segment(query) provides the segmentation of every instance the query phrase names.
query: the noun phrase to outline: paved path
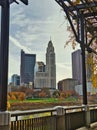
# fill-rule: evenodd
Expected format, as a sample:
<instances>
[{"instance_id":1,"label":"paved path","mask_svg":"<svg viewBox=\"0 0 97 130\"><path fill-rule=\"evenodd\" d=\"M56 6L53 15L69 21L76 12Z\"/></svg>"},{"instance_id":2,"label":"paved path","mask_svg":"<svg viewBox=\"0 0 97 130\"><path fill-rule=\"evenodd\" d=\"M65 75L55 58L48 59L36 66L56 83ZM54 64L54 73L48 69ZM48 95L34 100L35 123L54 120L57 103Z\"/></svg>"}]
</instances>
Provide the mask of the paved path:
<instances>
[{"instance_id":1,"label":"paved path","mask_svg":"<svg viewBox=\"0 0 97 130\"><path fill-rule=\"evenodd\" d=\"M97 130L97 122L92 124L91 123L91 128L81 127L83 128L75 129L78 130Z\"/></svg>"},{"instance_id":2,"label":"paved path","mask_svg":"<svg viewBox=\"0 0 97 130\"><path fill-rule=\"evenodd\" d=\"M80 128L75 130L97 130L97 128L89 128L84 127Z\"/></svg>"}]
</instances>

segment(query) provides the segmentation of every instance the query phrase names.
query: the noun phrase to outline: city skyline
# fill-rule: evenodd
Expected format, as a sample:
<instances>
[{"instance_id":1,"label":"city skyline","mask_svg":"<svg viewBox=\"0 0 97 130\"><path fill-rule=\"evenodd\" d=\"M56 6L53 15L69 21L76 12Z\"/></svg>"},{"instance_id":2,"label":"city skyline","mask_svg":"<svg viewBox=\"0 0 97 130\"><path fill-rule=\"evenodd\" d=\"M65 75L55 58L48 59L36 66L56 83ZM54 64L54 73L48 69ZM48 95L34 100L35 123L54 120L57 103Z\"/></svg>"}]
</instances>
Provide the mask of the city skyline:
<instances>
[{"instance_id":1,"label":"city skyline","mask_svg":"<svg viewBox=\"0 0 97 130\"><path fill-rule=\"evenodd\" d=\"M37 2L33 0L29 0L29 5L27 6L23 5L20 1L19 3L21 3L18 5L14 3L11 5L10 14L10 28L9 47L9 81L10 79L12 74L20 74L20 50L22 49L27 53L36 54L37 56L37 61L44 61L45 63L45 53L46 53L45 49L51 36L51 39L53 43L55 48L56 58L56 68L57 82L62 79L70 77L72 77L72 73L71 56L71 52L76 50L73 50L71 45L70 45L65 48L64 47L64 46L66 42L69 38L69 33L67 30L67 26L68 24L66 19L65 18L65 14L57 4L55 1L49 0L43 0L42 2L39 0Z\"/></svg>"}]
</instances>

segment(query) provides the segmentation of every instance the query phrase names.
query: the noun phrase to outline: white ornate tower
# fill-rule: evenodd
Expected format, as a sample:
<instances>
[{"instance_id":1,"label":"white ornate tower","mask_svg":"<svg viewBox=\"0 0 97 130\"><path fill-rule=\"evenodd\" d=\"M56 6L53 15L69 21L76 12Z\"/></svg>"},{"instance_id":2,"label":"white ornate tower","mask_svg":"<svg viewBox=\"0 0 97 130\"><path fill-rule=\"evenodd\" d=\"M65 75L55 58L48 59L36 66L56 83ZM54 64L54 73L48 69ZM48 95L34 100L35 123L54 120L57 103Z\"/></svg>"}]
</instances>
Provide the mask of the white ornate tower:
<instances>
[{"instance_id":1,"label":"white ornate tower","mask_svg":"<svg viewBox=\"0 0 97 130\"><path fill-rule=\"evenodd\" d=\"M46 55L46 71L48 75L48 88L55 89L56 89L56 69L55 58L55 54L53 45L51 39L48 44Z\"/></svg>"}]
</instances>

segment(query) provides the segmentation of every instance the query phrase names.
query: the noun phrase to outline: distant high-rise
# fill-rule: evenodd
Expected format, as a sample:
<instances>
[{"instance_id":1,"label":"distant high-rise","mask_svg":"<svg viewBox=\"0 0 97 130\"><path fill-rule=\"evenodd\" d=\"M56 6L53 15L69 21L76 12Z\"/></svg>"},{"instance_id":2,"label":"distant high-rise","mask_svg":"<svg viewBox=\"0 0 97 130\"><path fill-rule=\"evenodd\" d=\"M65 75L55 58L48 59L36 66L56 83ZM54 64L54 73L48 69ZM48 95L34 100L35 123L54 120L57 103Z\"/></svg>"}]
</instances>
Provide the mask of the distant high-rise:
<instances>
[{"instance_id":1,"label":"distant high-rise","mask_svg":"<svg viewBox=\"0 0 97 130\"><path fill-rule=\"evenodd\" d=\"M26 54L22 49L21 51L21 61L20 72L21 84L29 84L31 81L33 84L34 78L34 68L36 61L36 55L34 54Z\"/></svg>"},{"instance_id":2,"label":"distant high-rise","mask_svg":"<svg viewBox=\"0 0 97 130\"><path fill-rule=\"evenodd\" d=\"M48 74L48 87L51 88L49 87L53 88L56 88L56 65L55 56L54 47L51 40L50 40L48 44L46 55L46 71Z\"/></svg>"},{"instance_id":3,"label":"distant high-rise","mask_svg":"<svg viewBox=\"0 0 97 130\"><path fill-rule=\"evenodd\" d=\"M47 73L45 71L45 65L42 61L38 62L40 61L36 62L35 66L35 70L34 83L34 87L35 89L39 89L43 88L48 87L48 82Z\"/></svg>"},{"instance_id":4,"label":"distant high-rise","mask_svg":"<svg viewBox=\"0 0 97 130\"><path fill-rule=\"evenodd\" d=\"M55 54L54 49L51 39L48 44L47 50L46 53L46 64L45 66L43 62L37 62L37 64L35 66L35 75L34 84L34 88L41 88L46 87L52 89L56 89L56 69Z\"/></svg>"},{"instance_id":5,"label":"distant high-rise","mask_svg":"<svg viewBox=\"0 0 97 130\"><path fill-rule=\"evenodd\" d=\"M81 82L82 84L82 60L81 51L79 48L78 50L72 53L72 78L78 80L80 84Z\"/></svg>"},{"instance_id":6,"label":"distant high-rise","mask_svg":"<svg viewBox=\"0 0 97 130\"><path fill-rule=\"evenodd\" d=\"M11 77L12 82L11 80L13 86L20 86L20 76L16 74L12 75L12 79Z\"/></svg>"},{"instance_id":7,"label":"distant high-rise","mask_svg":"<svg viewBox=\"0 0 97 130\"><path fill-rule=\"evenodd\" d=\"M39 72L45 72L45 66L44 62L40 61L39 61L37 62L36 62L34 70L36 72L34 73Z\"/></svg>"},{"instance_id":8,"label":"distant high-rise","mask_svg":"<svg viewBox=\"0 0 97 130\"><path fill-rule=\"evenodd\" d=\"M79 48L78 50L72 53L72 77L73 79L77 79L81 85L82 83L82 58L81 51ZM87 81L90 81L91 73L90 67L88 63L87 65L87 58L88 58L90 54L88 53L87 52L85 57L86 59L86 75Z\"/></svg>"}]
</instances>

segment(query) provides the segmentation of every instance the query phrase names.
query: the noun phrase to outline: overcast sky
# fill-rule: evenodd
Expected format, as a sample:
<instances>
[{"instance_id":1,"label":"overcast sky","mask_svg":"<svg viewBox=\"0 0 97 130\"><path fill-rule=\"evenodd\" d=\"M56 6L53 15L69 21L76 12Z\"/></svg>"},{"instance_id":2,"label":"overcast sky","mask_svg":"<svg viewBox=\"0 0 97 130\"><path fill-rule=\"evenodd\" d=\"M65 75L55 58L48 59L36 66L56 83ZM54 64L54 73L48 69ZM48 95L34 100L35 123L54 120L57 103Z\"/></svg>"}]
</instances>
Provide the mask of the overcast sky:
<instances>
[{"instance_id":1,"label":"overcast sky","mask_svg":"<svg viewBox=\"0 0 97 130\"><path fill-rule=\"evenodd\" d=\"M10 13L10 31L9 59L9 80L13 73L14 74L20 74L20 50L22 49L27 53L37 54L36 55L37 61L41 61L45 62L45 58L46 50L50 38L50 36L53 43L55 49L56 57L56 68L57 82L63 79L72 77L71 57L71 52L74 51L71 46L64 48L64 46L66 42L69 38L69 32L67 31L67 27L68 23L64 16L65 16L64 12L61 9L57 3L53 0L29 0L29 5L27 6L22 3L19 0L19 5L18 5L15 3L11 4Z\"/></svg>"}]
</instances>

